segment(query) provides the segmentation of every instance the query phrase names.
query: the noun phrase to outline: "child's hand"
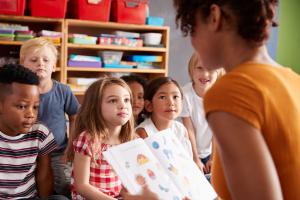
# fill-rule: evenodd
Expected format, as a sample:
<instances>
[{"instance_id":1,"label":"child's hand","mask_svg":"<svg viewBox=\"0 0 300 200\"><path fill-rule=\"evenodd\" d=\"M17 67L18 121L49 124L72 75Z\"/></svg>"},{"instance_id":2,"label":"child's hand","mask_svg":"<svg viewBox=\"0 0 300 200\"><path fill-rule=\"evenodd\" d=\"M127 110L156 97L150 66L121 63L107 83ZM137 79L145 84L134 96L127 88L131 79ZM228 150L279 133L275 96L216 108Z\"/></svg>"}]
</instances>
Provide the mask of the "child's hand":
<instances>
[{"instance_id":1,"label":"child's hand","mask_svg":"<svg viewBox=\"0 0 300 200\"><path fill-rule=\"evenodd\" d=\"M204 172L207 173L211 173L212 161L212 159L210 159L210 161L209 159L205 165L205 169Z\"/></svg>"},{"instance_id":2,"label":"child's hand","mask_svg":"<svg viewBox=\"0 0 300 200\"><path fill-rule=\"evenodd\" d=\"M133 195L129 194L127 190L124 188L122 189L121 194L121 195L124 199L125 200L138 200L142 199L153 200L159 200L158 196L149 189L147 185L145 185L144 187L143 185L142 193L137 195Z\"/></svg>"},{"instance_id":3,"label":"child's hand","mask_svg":"<svg viewBox=\"0 0 300 200\"><path fill-rule=\"evenodd\" d=\"M199 159L195 160L195 162L196 164L202 172L203 174L205 171L205 165L200 161L202 160Z\"/></svg>"}]
</instances>

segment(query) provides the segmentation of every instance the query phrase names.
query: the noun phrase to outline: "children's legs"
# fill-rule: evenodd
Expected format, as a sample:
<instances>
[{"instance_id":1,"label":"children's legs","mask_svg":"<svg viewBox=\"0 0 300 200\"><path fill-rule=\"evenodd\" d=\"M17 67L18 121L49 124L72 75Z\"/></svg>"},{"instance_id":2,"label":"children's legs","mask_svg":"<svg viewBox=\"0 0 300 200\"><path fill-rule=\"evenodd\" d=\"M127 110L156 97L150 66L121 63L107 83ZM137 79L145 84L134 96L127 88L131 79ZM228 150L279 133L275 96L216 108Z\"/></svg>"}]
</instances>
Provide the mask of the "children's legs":
<instances>
[{"instance_id":1,"label":"children's legs","mask_svg":"<svg viewBox=\"0 0 300 200\"><path fill-rule=\"evenodd\" d=\"M66 163L68 164L63 163L62 158L63 154L53 154L52 157L51 163L54 177L54 188L55 194L63 195L67 197L70 197L70 185L71 169L71 165L70 163Z\"/></svg>"}]
</instances>

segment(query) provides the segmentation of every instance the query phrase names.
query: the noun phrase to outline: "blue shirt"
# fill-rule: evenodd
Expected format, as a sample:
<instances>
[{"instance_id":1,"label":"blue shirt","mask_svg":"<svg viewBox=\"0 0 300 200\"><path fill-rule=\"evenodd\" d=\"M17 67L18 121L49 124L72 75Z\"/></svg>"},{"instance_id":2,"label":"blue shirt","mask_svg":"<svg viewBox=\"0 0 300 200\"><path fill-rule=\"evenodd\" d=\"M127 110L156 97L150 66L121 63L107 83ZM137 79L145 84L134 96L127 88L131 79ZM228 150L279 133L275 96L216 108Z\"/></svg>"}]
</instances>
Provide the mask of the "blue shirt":
<instances>
[{"instance_id":1,"label":"blue shirt","mask_svg":"<svg viewBox=\"0 0 300 200\"><path fill-rule=\"evenodd\" d=\"M69 86L66 85L53 80L53 85L52 89L48 92L40 95L40 104L38 116L38 120L47 126L53 133L56 142L58 146L57 152L63 152L67 145L68 141L66 130L66 118L65 114L71 116L76 114L79 107L79 104L77 99L72 92Z\"/></svg>"}]
</instances>

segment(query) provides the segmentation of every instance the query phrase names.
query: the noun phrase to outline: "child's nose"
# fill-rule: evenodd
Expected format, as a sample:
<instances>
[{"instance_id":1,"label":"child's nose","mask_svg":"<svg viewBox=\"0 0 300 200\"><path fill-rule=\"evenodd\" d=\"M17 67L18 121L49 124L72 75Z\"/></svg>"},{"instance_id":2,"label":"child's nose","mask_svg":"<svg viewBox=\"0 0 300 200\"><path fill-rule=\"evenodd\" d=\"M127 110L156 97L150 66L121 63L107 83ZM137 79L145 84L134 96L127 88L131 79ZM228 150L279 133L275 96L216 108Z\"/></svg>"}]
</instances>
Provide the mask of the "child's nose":
<instances>
[{"instance_id":1,"label":"child's nose","mask_svg":"<svg viewBox=\"0 0 300 200\"><path fill-rule=\"evenodd\" d=\"M171 97L169 97L168 100L169 105L174 105L174 101L175 102L173 98Z\"/></svg>"},{"instance_id":2,"label":"child's nose","mask_svg":"<svg viewBox=\"0 0 300 200\"><path fill-rule=\"evenodd\" d=\"M36 114L36 111L32 108L28 108L25 115L26 118L34 118Z\"/></svg>"},{"instance_id":3,"label":"child's nose","mask_svg":"<svg viewBox=\"0 0 300 200\"><path fill-rule=\"evenodd\" d=\"M126 101L120 101L119 106L119 108L124 108L126 103L124 102Z\"/></svg>"}]
</instances>

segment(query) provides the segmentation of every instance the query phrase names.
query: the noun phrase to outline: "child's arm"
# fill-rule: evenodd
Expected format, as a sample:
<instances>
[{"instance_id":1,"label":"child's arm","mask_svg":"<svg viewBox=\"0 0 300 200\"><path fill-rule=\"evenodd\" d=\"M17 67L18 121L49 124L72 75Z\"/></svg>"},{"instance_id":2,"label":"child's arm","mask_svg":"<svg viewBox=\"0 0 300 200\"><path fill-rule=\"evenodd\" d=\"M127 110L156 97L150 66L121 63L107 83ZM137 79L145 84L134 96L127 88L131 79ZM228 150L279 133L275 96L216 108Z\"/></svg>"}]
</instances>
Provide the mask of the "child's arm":
<instances>
[{"instance_id":1,"label":"child's arm","mask_svg":"<svg viewBox=\"0 0 300 200\"><path fill-rule=\"evenodd\" d=\"M215 142L213 137L212 139L212 151L209 159L205 165L206 171L206 173L211 173L211 170L213 162L214 148Z\"/></svg>"},{"instance_id":2,"label":"child's arm","mask_svg":"<svg viewBox=\"0 0 300 200\"><path fill-rule=\"evenodd\" d=\"M71 151L72 153L71 149L73 149L73 145L72 145L74 138L75 124L76 116L78 115L70 115L68 116L69 120L69 129L68 144L66 149L65 150L64 154L64 158L63 158L65 162L70 161L71 159Z\"/></svg>"},{"instance_id":3,"label":"child's arm","mask_svg":"<svg viewBox=\"0 0 300 200\"><path fill-rule=\"evenodd\" d=\"M190 117L182 117L182 122L185 127L186 127L188 134L189 139L191 143L193 155L193 159L194 161L200 169L203 172L205 168L204 164L201 161L198 156L197 148L196 147L196 143L194 127L192 121Z\"/></svg>"},{"instance_id":4,"label":"child's arm","mask_svg":"<svg viewBox=\"0 0 300 200\"><path fill-rule=\"evenodd\" d=\"M45 154L47 155L39 156L38 156L37 160L36 179L36 180L38 195L41 198L46 198L53 193L53 177L51 165L51 158L50 154Z\"/></svg>"},{"instance_id":5,"label":"child's arm","mask_svg":"<svg viewBox=\"0 0 300 200\"><path fill-rule=\"evenodd\" d=\"M145 130L144 128L138 128L136 131L137 134L143 139L147 138L148 136L148 135Z\"/></svg>"},{"instance_id":6,"label":"child's arm","mask_svg":"<svg viewBox=\"0 0 300 200\"><path fill-rule=\"evenodd\" d=\"M90 167L91 157L75 152L73 167L74 177L74 185L76 189L76 190L79 194L87 199L100 200L116 200L116 199L107 195L103 193L93 186L89 184L90 172Z\"/></svg>"}]
</instances>

